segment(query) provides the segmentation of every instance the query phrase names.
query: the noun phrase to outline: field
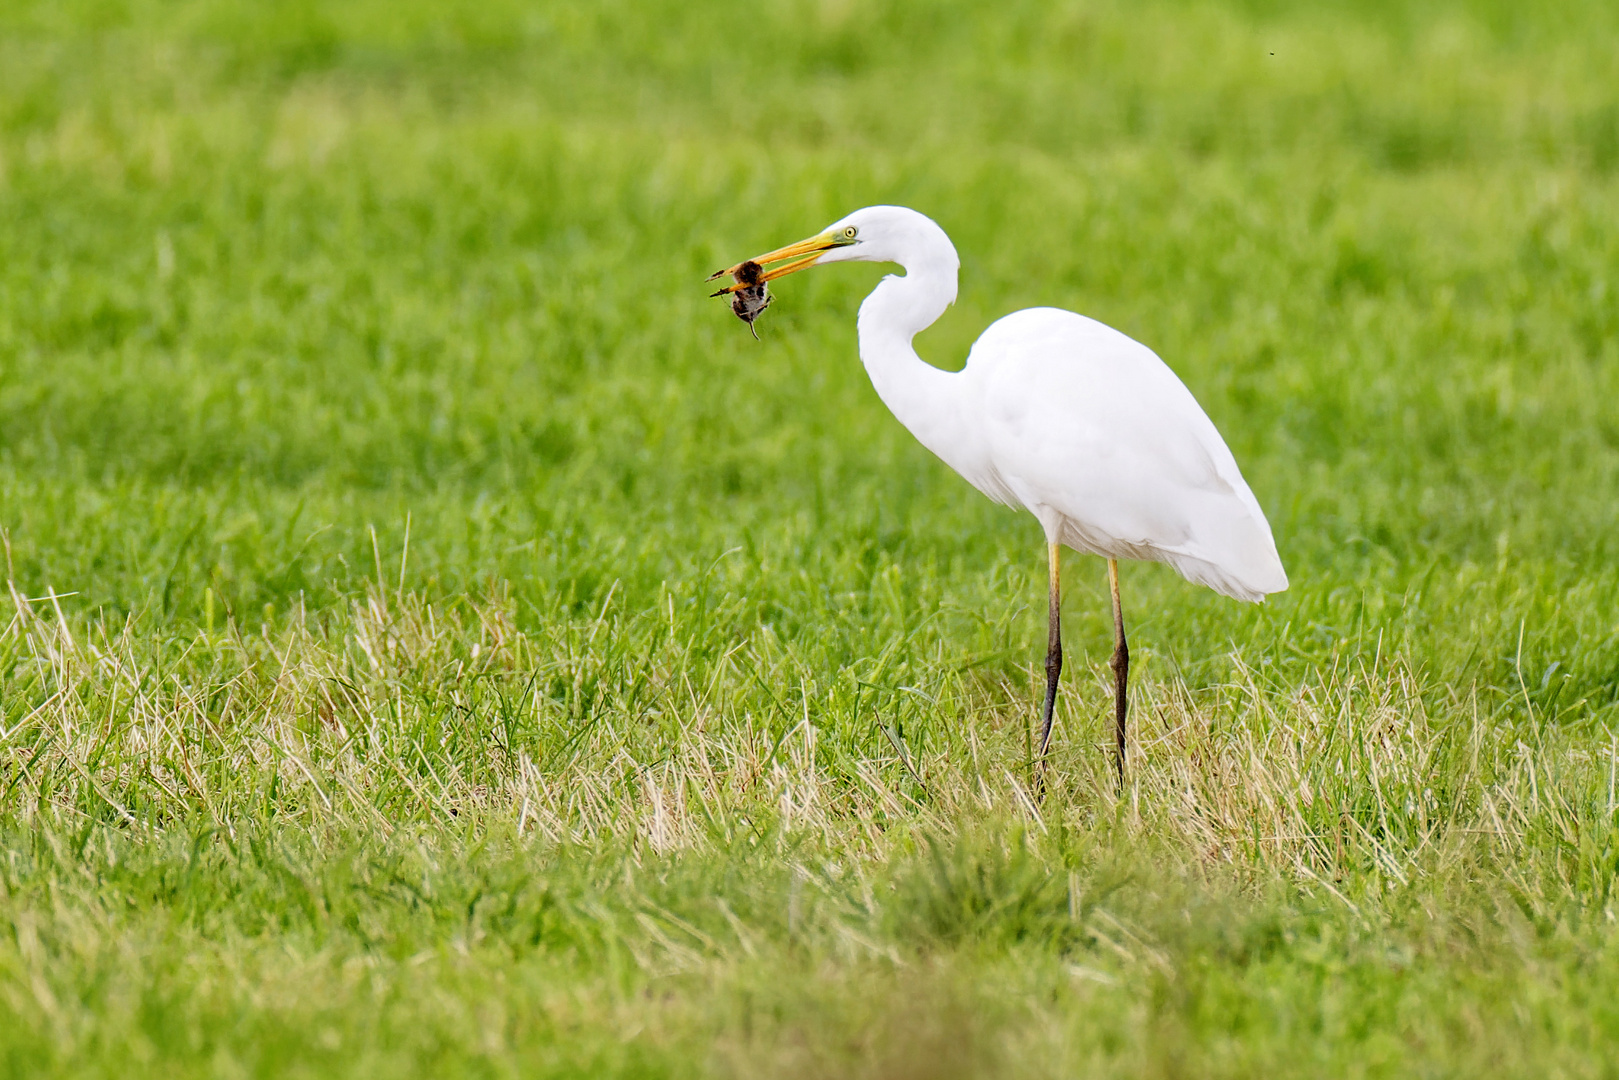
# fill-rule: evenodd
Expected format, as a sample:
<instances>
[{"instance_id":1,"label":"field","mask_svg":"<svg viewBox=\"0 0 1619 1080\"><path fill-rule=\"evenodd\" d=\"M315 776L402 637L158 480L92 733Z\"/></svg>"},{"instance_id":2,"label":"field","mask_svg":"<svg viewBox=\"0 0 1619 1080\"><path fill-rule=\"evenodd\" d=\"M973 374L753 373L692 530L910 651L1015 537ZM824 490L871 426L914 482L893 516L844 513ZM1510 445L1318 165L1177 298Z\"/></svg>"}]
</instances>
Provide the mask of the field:
<instances>
[{"instance_id":1,"label":"field","mask_svg":"<svg viewBox=\"0 0 1619 1080\"><path fill-rule=\"evenodd\" d=\"M707 9L667 0L442 5L419 0L13 0L0 8L0 617L0 1076L1619 1076L1619 7L1600 1L1436 3L784 0ZM991 318L1036 303L1083 310L1154 347L1219 425L1271 520L1293 587L1259 606L1222 599L1155 565L1122 568L1137 682L1127 787L1111 776L1106 571L1077 555L1065 567L1068 661L1047 798L1033 799L1030 741L1043 679L1045 553L1035 521L990 504L920 448L879 403L855 354L854 311L883 268L829 267L783 281L755 340L702 285L708 272L881 201L918 207L949 230L963 257L961 300L917 346L951 368Z\"/></svg>"}]
</instances>

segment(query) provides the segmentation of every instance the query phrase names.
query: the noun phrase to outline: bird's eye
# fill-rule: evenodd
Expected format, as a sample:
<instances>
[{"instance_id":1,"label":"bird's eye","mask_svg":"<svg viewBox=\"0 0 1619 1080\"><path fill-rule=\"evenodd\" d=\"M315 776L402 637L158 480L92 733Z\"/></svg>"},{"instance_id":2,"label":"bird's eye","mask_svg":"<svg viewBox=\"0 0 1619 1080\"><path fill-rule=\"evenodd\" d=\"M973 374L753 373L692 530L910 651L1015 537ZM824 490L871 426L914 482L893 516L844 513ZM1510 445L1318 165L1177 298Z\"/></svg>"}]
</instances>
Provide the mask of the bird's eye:
<instances>
[{"instance_id":1,"label":"bird's eye","mask_svg":"<svg viewBox=\"0 0 1619 1080\"><path fill-rule=\"evenodd\" d=\"M856 227L850 226L843 229L843 238L852 240L857 236L857 231Z\"/></svg>"}]
</instances>

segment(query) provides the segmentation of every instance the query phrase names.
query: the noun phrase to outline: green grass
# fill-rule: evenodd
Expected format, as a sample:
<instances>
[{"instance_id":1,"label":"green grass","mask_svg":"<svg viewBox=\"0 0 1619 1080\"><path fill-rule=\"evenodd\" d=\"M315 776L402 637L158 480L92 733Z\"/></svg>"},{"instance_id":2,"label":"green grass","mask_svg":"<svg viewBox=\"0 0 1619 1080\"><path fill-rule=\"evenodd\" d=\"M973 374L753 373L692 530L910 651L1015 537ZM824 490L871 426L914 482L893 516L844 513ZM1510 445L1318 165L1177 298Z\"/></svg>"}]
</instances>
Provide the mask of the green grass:
<instances>
[{"instance_id":1,"label":"green grass","mask_svg":"<svg viewBox=\"0 0 1619 1080\"><path fill-rule=\"evenodd\" d=\"M1619 52L1612 4L772 3L714 9L644 0L583 5L25 0L0 8L0 536L11 593L0 602L0 1058L5 1075L1614 1076L1619 1055ZM1045 630L1042 538L1033 520L990 505L918 447L878 403L855 356L853 312L882 269L836 267L783 282L756 341L702 285L707 272L876 202L912 204L945 225L963 255L962 299L919 346L951 367L990 318L1020 306L1057 303L1111 322L1163 354L1218 423L1270 517L1294 586L1257 608L1198 591L1159 566L1124 568L1137 683L1129 789L1114 793L1108 756L1110 623L1099 562L1067 566L1068 666L1049 798L1032 805L1028 756Z\"/></svg>"}]
</instances>

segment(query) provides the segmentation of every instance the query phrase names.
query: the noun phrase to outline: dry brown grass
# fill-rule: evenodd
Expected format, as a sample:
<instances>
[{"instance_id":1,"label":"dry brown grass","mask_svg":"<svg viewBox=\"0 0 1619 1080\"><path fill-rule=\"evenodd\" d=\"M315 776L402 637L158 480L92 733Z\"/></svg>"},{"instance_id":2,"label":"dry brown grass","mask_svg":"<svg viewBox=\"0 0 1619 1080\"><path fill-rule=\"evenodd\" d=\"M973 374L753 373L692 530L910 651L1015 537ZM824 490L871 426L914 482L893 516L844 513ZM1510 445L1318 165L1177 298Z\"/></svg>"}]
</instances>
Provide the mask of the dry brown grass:
<instances>
[{"instance_id":1,"label":"dry brown grass","mask_svg":"<svg viewBox=\"0 0 1619 1080\"><path fill-rule=\"evenodd\" d=\"M859 757L827 751L822 730L849 721L847 700L800 683L795 715L781 716L768 685L751 676L763 664L791 671L765 634L698 659L668 640L648 656L607 608L578 624L523 631L500 598L447 611L408 595L375 593L324 625L300 617L280 632L246 636L234 626L187 641L154 642L129 625L73 627L52 598L27 600L12 589L13 614L0 637L26 704L0 732L6 814L115 821L137 833L198 815L221 826L266 812L316 828L357 826L386 834L401 824L496 824L568 845L631 841L659 855L769 835L870 856L965 817L1021 817L1035 829L1121 827L1211 863L1272 866L1330 888L1347 864L1370 862L1397 884L1448 855L1462 837L1488 836L1510 849L1536 830L1575 843L1578 800L1611 802L1615 760L1545 731L1527 736L1489 720L1472 691L1426 686L1400 658L1319 672L1299 686L1271 686L1240 665L1231 684L1200 691L1151 675L1137 682L1128 785L1120 799L1105 759L1102 673L1067 684L1052 793L1042 806L1031 794L1019 687L942 674L936 728L949 733L916 750L885 724Z\"/></svg>"}]
</instances>

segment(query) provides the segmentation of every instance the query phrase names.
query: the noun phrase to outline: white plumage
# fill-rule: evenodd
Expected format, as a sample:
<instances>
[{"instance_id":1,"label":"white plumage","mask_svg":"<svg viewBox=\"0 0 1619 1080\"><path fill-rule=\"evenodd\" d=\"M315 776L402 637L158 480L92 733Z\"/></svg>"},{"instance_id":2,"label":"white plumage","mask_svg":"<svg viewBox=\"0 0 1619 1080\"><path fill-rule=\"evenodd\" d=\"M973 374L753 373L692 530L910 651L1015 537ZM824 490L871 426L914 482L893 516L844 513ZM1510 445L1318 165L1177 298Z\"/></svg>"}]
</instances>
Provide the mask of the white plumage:
<instances>
[{"instance_id":1,"label":"white plumage","mask_svg":"<svg viewBox=\"0 0 1619 1080\"><path fill-rule=\"evenodd\" d=\"M907 273L885 277L861 305L858 321L859 354L882 401L923 444L991 499L1029 510L1044 527L1052 561L1051 630L1042 760L1047 746L1061 657L1056 545L1109 558L1164 561L1188 579L1232 597L1256 601L1289 585L1267 521L1224 441L1183 383L1153 351L1096 320L1055 308L1024 309L994 322L974 344L962 372L946 372L920 360L910 342L955 300L959 259L945 232L929 218L905 207L879 206L858 210L815 236L750 261L777 266L764 274L766 281L811 266L840 261L897 262ZM1122 780L1127 653L1114 566L1109 564L1114 590L1119 768Z\"/></svg>"},{"instance_id":2,"label":"white plumage","mask_svg":"<svg viewBox=\"0 0 1619 1080\"><path fill-rule=\"evenodd\" d=\"M1179 379L1151 350L1101 323L1057 308L1021 310L994 323L976 343L963 373L967 399L976 405L972 422L985 433L990 485L974 483L993 498L1027 508L1041 520L1051 541L1105 557L1163 561L1190 580L1235 598L1256 601L1288 587L1268 523L1221 436Z\"/></svg>"}]
</instances>

